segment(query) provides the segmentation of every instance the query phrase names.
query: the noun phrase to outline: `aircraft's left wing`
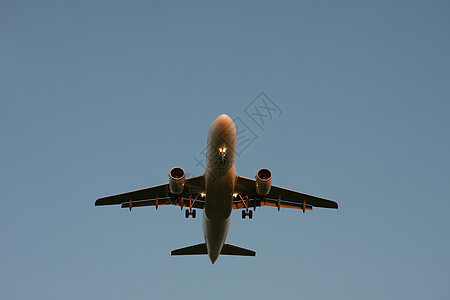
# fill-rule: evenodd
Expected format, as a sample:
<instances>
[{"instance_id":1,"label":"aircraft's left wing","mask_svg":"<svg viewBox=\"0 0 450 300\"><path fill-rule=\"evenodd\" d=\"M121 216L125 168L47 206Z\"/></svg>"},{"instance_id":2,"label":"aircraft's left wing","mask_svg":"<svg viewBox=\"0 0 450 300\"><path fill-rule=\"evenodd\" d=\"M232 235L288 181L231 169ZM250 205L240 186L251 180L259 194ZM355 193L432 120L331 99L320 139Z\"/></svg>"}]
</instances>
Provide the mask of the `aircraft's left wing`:
<instances>
[{"instance_id":1,"label":"aircraft's left wing","mask_svg":"<svg viewBox=\"0 0 450 300\"><path fill-rule=\"evenodd\" d=\"M203 176L197 176L186 179L183 196L169 193L168 184L164 184L152 187L120 194L100 198L95 201L95 206L110 205L114 205L121 204L121 208L126 208L148 206L168 205L169 204L183 206L189 206L188 198L190 195L192 200L195 200L192 207L197 208L203 208L203 202L204 200L200 195L204 188L203 185Z\"/></svg>"},{"instance_id":2,"label":"aircraft's left wing","mask_svg":"<svg viewBox=\"0 0 450 300\"><path fill-rule=\"evenodd\" d=\"M276 186L272 186L268 195L262 197L256 194L255 186L256 186L255 180L239 176L238 176L235 189L236 193L246 196L246 202L238 200L233 203L233 208L236 209L245 208L246 204L250 207L265 206L271 206L279 208L281 207L307 210L312 210L313 207L319 207L337 209L338 207L337 202L330 200L294 191Z\"/></svg>"}]
</instances>

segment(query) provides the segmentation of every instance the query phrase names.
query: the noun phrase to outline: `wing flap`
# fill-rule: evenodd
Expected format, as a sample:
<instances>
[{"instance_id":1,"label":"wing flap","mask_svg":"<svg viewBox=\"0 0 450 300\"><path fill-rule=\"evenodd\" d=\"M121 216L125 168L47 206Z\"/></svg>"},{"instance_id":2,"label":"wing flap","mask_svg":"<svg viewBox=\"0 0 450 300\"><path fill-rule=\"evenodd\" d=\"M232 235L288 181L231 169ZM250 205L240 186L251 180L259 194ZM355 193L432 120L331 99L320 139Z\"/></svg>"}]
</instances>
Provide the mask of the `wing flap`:
<instances>
[{"instance_id":1,"label":"wing flap","mask_svg":"<svg viewBox=\"0 0 450 300\"><path fill-rule=\"evenodd\" d=\"M132 208L136 207L155 206L159 205L158 206L171 204L170 202L170 198L166 197L168 198L158 198L158 202L156 199L149 200L145 200L128 202L124 202L121 204L121 208L129 208L130 206L130 202Z\"/></svg>"},{"instance_id":2,"label":"wing flap","mask_svg":"<svg viewBox=\"0 0 450 300\"><path fill-rule=\"evenodd\" d=\"M273 207L287 208L296 209L303 209L303 204L301 203L293 203L285 201L280 201L279 206L278 204L278 200L264 198L266 199L260 200L252 200L254 199L249 200L248 204L249 208L266 206ZM234 202L233 205L233 209L244 209L246 208L245 204L241 201L239 202ZM313 206L306 204L305 206L305 210L313 210Z\"/></svg>"},{"instance_id":3,"label":"wing flap","mask_svg":"<svg viewBox=\"0 0 450 300\"><path fill-rule=\"evenodd\" d=\"M285 201L281 201L279 207L282 208L301 209L303 209L303 204L297 203L290 203ZM261 206L278 207L278 205L277 200L272 199L268 199L266 198L265 200L261 201ZM305 210L313 210L313 206L306 204L305 206Z\"/></svg>"},{"instance_id":4,"label":"wing flap","mask_svg":"<svg viewBox=\"0 0 450 300\"><path fill-rule=\"evenodd\" d=\"M171 198L159 198L157 202L156 199L137 201L128 202L124 202L121 204L121 208L129 208L131 203L131 208L138 207L155 206L170 205L174 205L178 206L189 207L189 201L185 199L183 201L183 205L181 205L181 201L182 200L178 199L174 201L173 202ZM192 208L204 209L204 201L202 200L197 200L192 204Z\"/></svg>"}]
</instances>

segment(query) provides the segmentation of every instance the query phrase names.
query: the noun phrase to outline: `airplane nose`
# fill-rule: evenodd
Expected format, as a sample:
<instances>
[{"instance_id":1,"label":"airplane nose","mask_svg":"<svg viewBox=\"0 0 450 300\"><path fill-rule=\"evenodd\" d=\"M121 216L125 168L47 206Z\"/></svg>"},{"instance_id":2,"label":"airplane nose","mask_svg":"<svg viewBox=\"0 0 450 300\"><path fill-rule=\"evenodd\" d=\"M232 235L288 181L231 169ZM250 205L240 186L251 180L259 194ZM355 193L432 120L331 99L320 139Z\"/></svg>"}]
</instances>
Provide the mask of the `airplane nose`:
<instances>
[{"instance_id":1,"label":"airplane nose","mask_svg":"<svg viewBox=\"0 0 450 300\"><path fill-rule=\"evenodd\" d=\"M231 118L227 115L225 114L223 114L218 117L217 117L215 121L216 125L216 127L220 130L225 130L229 128L233 122Z\"/></svg>"},{"instance_id":2,"label":"airplane nose","mask_svg":"<svg viewBox=\"0 0 450 300\"><path fill-rule=\"evenodd\" d=\"M236 145L236 140L237 130L236 126L231 118L227 114L223 114L218 116L211 125L208 135L208 140L212 139L211 141L216 149L223 147L233 149L235 149Z\"/></svg>"},{"instance_id":3,"label":"airplane nose","mask_svg":"<svg viewBox=\"0 0 450 300\"><path fill-rule=\"evenodd\" d=\"M220 115L216 120L221 124L224 123L228 124L233 120L228 116L229 115L224 114Z\"/></svg>"}]
</instances>

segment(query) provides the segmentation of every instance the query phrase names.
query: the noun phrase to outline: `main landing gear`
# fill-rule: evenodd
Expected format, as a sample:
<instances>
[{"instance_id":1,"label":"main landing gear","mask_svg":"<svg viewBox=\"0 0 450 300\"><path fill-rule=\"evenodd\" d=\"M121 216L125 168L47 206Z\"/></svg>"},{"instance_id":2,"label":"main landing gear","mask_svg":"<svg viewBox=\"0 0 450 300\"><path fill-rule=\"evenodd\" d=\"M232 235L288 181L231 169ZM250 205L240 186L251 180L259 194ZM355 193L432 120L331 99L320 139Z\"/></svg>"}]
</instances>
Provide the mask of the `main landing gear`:
<instances>
[{"instance_id":1,"label":"main landing gear","mask_svg":"<svg viewBox=\"0 0 450 300\"><path fill-rule=\"evenodd\" d=\"M189 208L185 210L185 217L188 218L190 217L188 216L192 216L192 218L196 218L196 210L192 208L199 195L198 194L194 200L192 200L192 195L189 195ZM182 206L181 208L183 208Z\"/></svg>"},{"instance_id":2,"label":"main landing gear","mask_svg":"<svg viewBox=\"0 0 450 300\"><path fill-rule=\"evenodd\" d=\"M249 198L248 195L246 195L243 197L239 194L240 199L241 199L243 204L245 208L246 209L242 210L242 219L245 219L248 215L249 219L252 219L253 215L253 211L251 210L249 210L248 202Z\"/></svg>"},{"instance_id":3,"label":"main landing gear","mask_svg":"<svg viewBox=\"0 0 450 300\"><path fill-rule=\"evenodd\" d=\"M252 219L253 215L253 211L252 210L248 210L248 207L246 210L242 210L242 219L245 219L247 215L250 218L248 219Z\"/></svg>"},{"instance_id":4,"label":"main landing gear","mask_svg":"<svg viewBox=\"0 0 450 300\"><path fill-rule=\"evenodd\" d=\"M192 216L192 218L196 218L196 211L195 209L191 210L187 209L185 211L185 217L188 218L190 217L188 216Z\"/></svg>"}]
</instances>

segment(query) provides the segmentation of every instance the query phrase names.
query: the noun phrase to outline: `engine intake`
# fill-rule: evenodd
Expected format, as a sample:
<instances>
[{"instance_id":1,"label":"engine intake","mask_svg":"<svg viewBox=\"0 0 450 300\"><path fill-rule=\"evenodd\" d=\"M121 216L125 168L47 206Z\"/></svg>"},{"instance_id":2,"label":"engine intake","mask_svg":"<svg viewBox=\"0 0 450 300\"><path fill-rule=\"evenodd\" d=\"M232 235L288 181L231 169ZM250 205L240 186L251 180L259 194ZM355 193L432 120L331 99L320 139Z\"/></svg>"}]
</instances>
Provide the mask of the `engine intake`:
<instances>
[{"instance_id":1,"label":"engine intake","mask_svg":"<svg viewBox=\"0 0 450 300\"><path fill-rule=\"evenodd\" d=\"M270 192L272 175L271 176L271 171L268 169L263 168L258 171L256 177L256 190L257 194L264 196L268 194Z\"/></svg>"},{"instance_id":2,"label":"engine intake","mask_svg":"<svg viewBox=\"0 0 450 300\"><path fill-rule=\"evenodd\" d=\"M176 194L181 194L183 190L185 182L185 173L183 169L178 167L175 167L170 170L169 177L169 189L171 193Z\"/></svg>"}]
</instances>

